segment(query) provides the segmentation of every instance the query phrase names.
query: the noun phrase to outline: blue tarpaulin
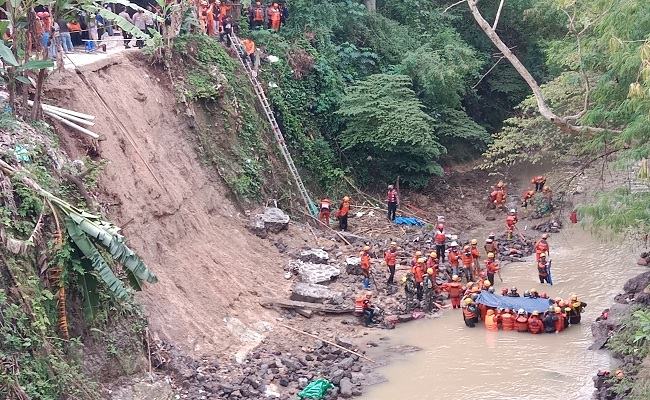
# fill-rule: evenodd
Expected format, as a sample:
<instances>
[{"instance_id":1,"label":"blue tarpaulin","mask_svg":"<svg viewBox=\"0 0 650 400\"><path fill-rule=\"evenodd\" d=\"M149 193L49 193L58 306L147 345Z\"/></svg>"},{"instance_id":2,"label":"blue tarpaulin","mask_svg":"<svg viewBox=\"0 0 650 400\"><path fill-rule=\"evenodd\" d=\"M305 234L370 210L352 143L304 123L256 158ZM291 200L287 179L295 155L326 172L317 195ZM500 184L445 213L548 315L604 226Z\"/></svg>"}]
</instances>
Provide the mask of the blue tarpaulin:
<instances>
[{"instance_id":1,"label":"blue tarpaulin","mask_svg":"<svg viewBox=\"0 0 650 400\"><path fill-rule=\"evenodd\" d=\"M399 225L420 226L425 226L424 222L414 217L407 217L399 216L394 219L394 223Z\"/></svg>"},{"instance_id":2,"label":"blue tarpaulin","mask_svg":"<svg viewBox=\"0 0 650 400\"><path fill-rule=\"evenodd\" d=\"M549 299L545 299L539 298L533 299L526 297L510 297L493 294L482 290L475 302L496 308L500 307L504 308L508 308L516 311L522 308L527 312L530 313L534 311L543 312L547 311L550 304Z\"/></svg>"}]
</instances>

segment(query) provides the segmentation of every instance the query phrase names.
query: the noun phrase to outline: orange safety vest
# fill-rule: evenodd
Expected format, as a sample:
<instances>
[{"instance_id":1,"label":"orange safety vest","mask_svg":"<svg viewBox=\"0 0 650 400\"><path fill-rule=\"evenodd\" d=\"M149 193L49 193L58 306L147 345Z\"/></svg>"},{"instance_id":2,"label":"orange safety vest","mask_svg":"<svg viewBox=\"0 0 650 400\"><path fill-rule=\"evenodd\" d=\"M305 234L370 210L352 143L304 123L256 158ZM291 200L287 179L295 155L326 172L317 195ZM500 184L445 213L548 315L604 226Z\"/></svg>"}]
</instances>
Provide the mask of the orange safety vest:
<instances>
[{"instance_id":1,"label":"orange safety vest","mask_svg":"<svg viewBox=\"0 0 650 400\"><path fill-rule=\"evenodd\" d=\"M437 259L430 257L429 257L426 264L427 268L431 268L434 270L434 274L437 274L438 267L438 263Z\"/></svg>"},{"instance_id":2,"label":"orange safety vest","mask_svg":"<svg viewBox=\"0 0 650 400\"><path fill-rule=\"evenodd\" d=\"M541 277L545 277L548 275L546 265L547 265L546 262L542 262L541 259L538 263L537 267L538 271L538 275Z\"/></svg>"},{"instance_id":3,"label":"orange safety vest","mask_svg":"<svg viewBox=\"0 0 650 400\"><path fill-rule=\"evenodd\" d=\"M241 41L243 45L247 54L250 55L254 53L255 51L255 44L252 40L248 39L245 39Z\"/></svg>"},{"instance_id":4,"label":"orange safety vest","mask_svg":"<svg viewBox=\"0 0 650 400\"><path fill-rule=\"evenodd\" d=\"M343 202L340 207L338 212L338 216L342 217L347 216L350 208L350 206L349 202Z\"/></svg>"},{"instance_id":5,"label":"orange safety vest","mask_svg":"<svg viewBox=\"0 0 650 400\"><path fill-rule=\"evenodd\" d=\"M390 251L385 252L384 257L384 259L387 265L390 266L395 266L396 264L396 262L397 252L393 252L389 250Z\"/></svg>"},{"instance_id":6,"label":"orange safety vest","mask_svg":"<svg viewBox=\"0 0 650 400\"><path fill-rule=\"evenodd\" d=\"M543 323L539 318L535 317L530 317L528 321L528 331L533 334L538 334L542 332L543 330Z\"/></svg>"},{"instance_id":7,"label":"orange safety vest","mask_svg":"<svg viewBox=\"0 0 650 400\"><path fill-rule=\"evenodd\" d=\"M470 267L473 263L473 258L471 252L471 251L468 253L464 251L461 254L461 259L465 267Z\"/></svg>"},{"instance_id":8,"label":"orange safety vest","mask_svg":"<svg viewBox=\"0 0 650 400\"><path fill-rule=\"evenodd\" d=\"M538 256L543 253L548 253L549 247L548 242L544 241L545 240L541 240L536 244L535 249L536 253Z\"/></svg>"},{"instance_id":9,"label":"orange safety vest","mask_svg":"<svg viewBox=\"0 0 650 400\"><path fill-rule=\"evenodd\" d=\"M459 251L449 251L449 261L452 266L457 267L459 264L459 260L460 256L458 252Z\"/></svg>"},{"instance_id":10,"label":"orange safety vest","mask_svg":"<svg viewBox=\"0 0 650 400\"><path fill-rule=\"evenodd\" d=\"M281 18L281 14L279 10L279 9L274 8L270 8L268 11L269 19L270 21L275 22L279 22Z\"/></svg>"},{"instance_id":11,"label":"orange safety vest","mask_svg":"<svg viewBox=\"0 0 650 400\"><path fill-rule=\"evenodd\" d=\"M509 215L506 219L506 223L507 227L513 229L517 222L518 222L517 217L513 215Z\"/></svg>"},{"instance_id":12,"label":"orange safety vest","mask_svg":"<svg viewBox=\"0 0 650 400\"><path fill-rule=\"evenodd\" d=\"M502 329L505 331L510 331L514 330L514 327L515 319L513 315L509 313L504 313L501 315L502 325Z\"/></svg>"},{"instance_id":13,"label":"orange safety vest","mask_svg":"<svg viewBox=\"0 0 650 400\"><path fill-rule=\"evenodd\" d=\"M468 307L464 307L463 309L463 313L466 319L471 319L477 317L477 315L473 312L468 309Z\"/></svg>"},{"instance_id":14,"label":"orange safety vest","mask_svg":"<svg viewBox=\"0 0 650 400\"><path fill-rule=\"evenodd\" d=\"M485 320L485 326L487 330L492 331L498 331L497 318L498 317L494 314L490 315L486 315Z\"/></svg>"},{"instance_id":15,"label":"orange safety vest","mask_svg":"<svg viewBox=\"0 0 650 400\"><path fill-rule=\"evenodd\" d=\"M444 232L445 231L439 231L435 234L434 238L435 244L438 245L444 245L446 240L446 236Z\"/></svg>"},{"instance_id":16,"label":"orange safety vest","mask_svg":"<svg viewBox=\"0 0 650 400\"><path fill-rule=\"evenodd\" d=\"M487 261L486 259L486 268L487 272L493 274L499 271L500 269L499 265L496 261L488 259Z\"/></svg>"},{"instance_id":17,"label":"orange safety vest","mask_svg":"<svg viewBox=\"0 0 650 400\"><path fill-rule=\"evenodd\" d=\"M450 298L458 298L461 296L462 286L459 282L450 282L452 283L447 283L443 284L442 289L443 290L448 292Z\"/></svg>"},{"instance_id":18,"label":"orange safety vest","mask_svg":"<svg viewBox=\"0 0 650 400\"><path fill-rule=\"evenodd\" d=\"M424 272L422 267L423 266L417 265L413 267L412 271L414 275L416 283L421 283L423 282Z\"/></svg>"},{"instance_id":19,"label":"orange safety vest","mask_svg":"<svg viewBox=\"0 0 650 400\"><path fill-rule=\"evenodd\" d=\"M367 270L366 271L370 269L371 261L371 259L368 253L364 253L361 257L361 261L360 265L363 270Z\"/></svg>"},{"instance_id":20,"label":"orange safety vest","mask_svg":"<svg viewBox=\"0 0 650 400\"><path fill-rule=\"evenodd\" d=\"M515 323L515 329L519 332L527 332L528 330L528 318L525 316L521 315L516 318Z\"/></svg>"},{"instance_id":21,"label":"orange safety vest","mask_svg":"<svg viewBox=\"0 0 650 400\"><path fill-rule=\"evenodd\" d=\"M535 184L536 183L541 183L546 181L546 177L544 176L535 176L531 181L531 183Z\"/></svg>"},{"instance_id":22,"label":"orange safety vest","mask_svg":"<svg viewBox=\"0 0 650 400\"><path fill-rule=\"evenodd\" d=\"M555 328L557 332L563 331L565 327L565 323L566 315L562 313L556 313L557 319L555 322Z\"/></svg>"},{"instance_id":23,"label":"orange safety vest","mask_svg":"<svg viewBox=\"0 0 650 400\"><path fill-rule=\"evenodd\" d=\"M480 258L480 252L477 246L472 245L471 250L471 254L473 258L475 260Z\"/></svg>"},{"instance_id":24,"label":"orange safety vest","mask_svg":"<svg viewBox=\"0 0 650 400\"><path fill-rule=\"evenodd\" d=\"M262 7L256 7L254 10L254 21L263 21L264 19L264 11Z\"/></svg>"}]
</instances>

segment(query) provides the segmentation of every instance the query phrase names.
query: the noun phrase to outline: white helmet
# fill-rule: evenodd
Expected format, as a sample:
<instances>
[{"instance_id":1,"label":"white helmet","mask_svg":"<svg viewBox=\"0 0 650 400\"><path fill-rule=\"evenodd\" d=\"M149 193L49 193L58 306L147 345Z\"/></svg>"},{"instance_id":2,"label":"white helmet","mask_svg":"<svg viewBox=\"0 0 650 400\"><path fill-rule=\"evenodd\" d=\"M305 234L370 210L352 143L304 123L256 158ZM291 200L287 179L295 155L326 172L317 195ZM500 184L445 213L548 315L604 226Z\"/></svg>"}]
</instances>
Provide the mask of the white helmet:
<instances>
[{"instance_id":1,"label":"white helmet","mask_svg":"<svg viewBox=\"0 0 650 400\"><path fill-rule=\"evenodd\" d=\"M512 208L514 209L510 209L510 213L516 213L516 209Z\"/></svg>"},{"instance_id":2,"label":"white helmet","mask_svg":"<svg viewBox=\"0 0 650 400\"><path fill-rule=\"evenodd\" d=\"M458 245L459 244L455 241L452 241L450 245L452 247L457 247Z\"/></svg>"},{"instance_id":3,"label":"white helmet","mask_svg":"<svg viewBox=\"0 0 650 400\"><path fill-rule=\"evenodd\" d=\"M525 314L525 310L522 308L521 307L518 311L518 314Z\"/></svg>"}]
</instances>

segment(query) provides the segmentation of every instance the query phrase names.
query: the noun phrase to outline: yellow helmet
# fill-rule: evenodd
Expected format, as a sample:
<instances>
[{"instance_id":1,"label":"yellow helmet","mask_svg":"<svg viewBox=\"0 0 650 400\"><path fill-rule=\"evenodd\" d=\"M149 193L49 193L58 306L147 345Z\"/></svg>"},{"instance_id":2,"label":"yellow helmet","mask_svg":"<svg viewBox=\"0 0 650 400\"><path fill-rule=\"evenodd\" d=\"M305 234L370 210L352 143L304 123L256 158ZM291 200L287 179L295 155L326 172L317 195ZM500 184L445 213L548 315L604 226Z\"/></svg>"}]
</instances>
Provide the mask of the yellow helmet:
<instances>
[{"instance_id":1,"label":"yellow helmet","mask_svg":"<svg viewBox=\"0 0 650 400\"><path fill-rule=\"evenodd\" d=\"M419 257L420 256L422 255L422 252L418 250L418 251L415 252L415 256Z\"/></svg>"},{"instance_id":2,"label":"yellow helmet","mask_svg":"<svg viewBox=\"0 0 650 400\"><path fill-rule=\"evenodd\" d=\"M397 243L393 241L393 242L390 243L390 246L397 246Z\"/></svg>"},{"instance_id":3,"label":"yellow helmet","mask_svg":"<svg viewBox=\"0 0 650 400\"><path fill-rule=\"evenodd\" d=\"M540 258L545 258L547 257L547 253L541 253L540 256Z\"/></svg>"},{"instance_id":4,"label":"yellow helmet","mask_svg":"<svg viewBox=\"0 0 650 400\"><path fill-rule=\"evenodd\" d=\"M543 190L544 192L548 192L552 189L548 186L544 186Z\"/></svg>"},{"instance_id":5,"label":"yellow helmet","mask_svg":"<svg viewBox=\"0 0 650 400\"><path fill-rule=\"evenodd\" d=\"M499 181L497 184L497 188L498 186L499 188L504 186L504 182L503 181Z\"/></svg>"},{"instance_id":6,"label":"yellow helmet","mask_svg":"<svg viewBox=\"0 0 650 400\"><path fill-rule=\"evenodd\" d=\"M488 259L489 258L493 258L495 257L494 253L491 252L487 254Z\"/></svg>"},{"instance_id":7,"label":"yellow helmet","mask_svg":"<svg viewBox=\"0 0 650 400\"><path fill-rule=\"evenodd\" d=\"M424 263L426 262L426 258L421 257L419 258L418 258L417 262L420 263Z\"/></svg>"},{"instance_id":8,"label":"yellow helmet","mask_svg":"<svg viewBox=\"0 0 650 400\"><path fill-rule=\"evenodd\" d=\"M485 280L483 283L485 287L489 287L491 286L491 282L489 280Z\"/></svg>"},{"instance_id":9,"label":"yellow helmet","mask_svg":"<svg viewBox=\"0 0 650 400\"><path fill-rule=\"evenodd\" d=\"M577 295L575 294L571 294L571 298L570 296L571 301L577 301L578 299Z\"/></svg>"},{"instance_id":10,"label":"yellow helmet","mask_svg":"<svg viewBox=\"0 0 650 400\"><path fill-rule=\"evenodd\" d=\"M567 307L563 310L566 312L570 312L571 310L571 308L569 307Z\"/></svg>"},{"instance_id":11,"label":"yellow helmet","mask_svg":"<svg viewBox=\"0 0 650 400\"><path fill-rule=\"evenodd\" d=\"M344 196L343 201L346 202L350 200L351 199L347 196Z\"/></svg>"},{"instance_id":12,"label":"yellow helmet","mask_svg":"<svg viewBox=\"0 0 650 400\"><path fill-rule=\"evenodd\" d=\"M430 255L430 257L435 258L437 258L437 253L435 252L431 252Z\"/></svg>"},{"instance_id":13,"label":"yellow helmet","mask_svg":"<svg viewBox=\"0 0 650 400\"><path fill-rule=\"evenodd\" d=\"M473 245L477 245L478 243L477 239L472 239L470 243Z\"/></svg>"},{"instance_id":14,"label":"yellow helmet","mask_svg":"<svg viewBox=\"0 0 650 400\"><path fill-rule=\"evenodd\" d=\"M535 288L531 288L529 292L530 293L538 293L537 289Z\"/></svg>"},{"instance_id":15,"label":"yellow helmet","mask_svg":"<svg viewBox=\"0 0 650 400\"><path fill-rule=\"evenodd\" d=\"M401 278L401 282L404 283L406 283L407 279L407 276L405 275Z\"/></svg>"},{"instance_id":16,"label":"yellow helmet","mask_svg":"<svg viewBox=\"0 0 650 400\"><path fill-rule=\"evenodd\" d=\"M472 299L468 297L468 299L467 297L464 301L466 305L472 304L473 302L473 300Z\"/></svg>"},{"instance_id":17,"label":"yellow helmet","mask_svg":"<svg viewBox=\"0 0 650 400\"><path fill-rule=\"evenodd\" d=\"M561 313L561 308L556 306L554 309L555 313Z\"/></svg>"},{"instance_id":18,"label":"yellow helmet","mask_svg":"<svg viewBox=\"0 0 650 400\"><path fill-rule=\"evenodd\" d=\"M428 268L426 272L427 272L427 274L431 275L433 274L433 270L432 268Z\"/></svg>"},{"instance_id":19,"label":"yellow helmet","mask_svg":"<svg viewBox=\"0 0 650 400\"><path fill-rule=\"evenodd\" d=\"M364 246L363 250L365 251L369 251L370 250L370 246Z\"/></svg>"},{"instance_id":20,"label":"yellow helmet","mask_svg":"<svg viewBox=\"0 0 650 400\"><path fill-rule=\"evenodd\" d=\"M453 281L458 281L460 279L458 275L453 275L452 278Z\"/></svg>"},{"instance_id":21,"label":"yellow helmet","mask_svg":"<svg viewBox=\"0 0 650 400\"><path fill-rule=\"evenodd\" d=\"M364 256L365 255L364 251L360 251L359 254L360 256Z\"/></svg>"}]
</instances>

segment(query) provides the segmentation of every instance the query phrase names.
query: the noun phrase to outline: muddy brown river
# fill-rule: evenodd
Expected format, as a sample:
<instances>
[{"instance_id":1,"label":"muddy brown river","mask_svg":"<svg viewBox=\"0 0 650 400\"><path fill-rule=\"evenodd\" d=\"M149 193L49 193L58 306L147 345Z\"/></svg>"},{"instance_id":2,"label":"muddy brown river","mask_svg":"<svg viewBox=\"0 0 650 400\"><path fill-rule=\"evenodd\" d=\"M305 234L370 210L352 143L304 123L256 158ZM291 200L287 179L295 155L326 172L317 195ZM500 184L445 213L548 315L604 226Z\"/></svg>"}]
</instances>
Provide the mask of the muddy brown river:
<instances>
[{"instance_id":1,"label":"muddy brown river","mask_svg":"<svg viewBox=\"0 0 650 400\"><path fill-rule=\"evenodd\" d=\"M518 399L557 400L590 399L593 392L592 376L599 369L609 369L612 361L606 352L587 350L592 342L589 323L610 305L626 280L643 270L635 266L635 252L621 244L622 240L604 243L577 226L570 226L550 238L554 286L540 286L533 261L504 264L502 269L503 283L497 281L496 288L517 286L520 293L533 287L547 292L549 296L567 298L574 292L588 304L580 325L573 326L559 334L532 335L515 332L488 332L481 325L473 329L465 327L459 310L445 310L439 318L422 320L400 326L389 334L391 342L421 347L422 351L403 356L378 371L387 377L388 382L369 387L363 400L427 400L448 399L461 400Z\"/></svg>"}]
</instances>

